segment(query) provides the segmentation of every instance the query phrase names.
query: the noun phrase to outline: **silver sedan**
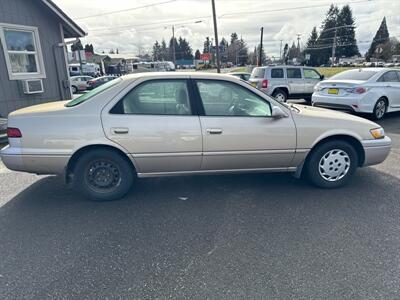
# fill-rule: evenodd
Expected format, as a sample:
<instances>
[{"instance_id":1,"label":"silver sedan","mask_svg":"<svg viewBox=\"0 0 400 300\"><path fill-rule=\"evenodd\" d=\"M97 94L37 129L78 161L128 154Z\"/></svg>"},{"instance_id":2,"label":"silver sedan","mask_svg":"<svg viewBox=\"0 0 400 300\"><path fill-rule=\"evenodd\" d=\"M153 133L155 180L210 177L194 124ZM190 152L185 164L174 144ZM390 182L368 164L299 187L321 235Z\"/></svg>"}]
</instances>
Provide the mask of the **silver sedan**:
<instances>
[{"instance_id":1,"label":"silver sedan","mask_svg":"<svg viewBox=\"0 0 400 300\"><path fill-rule=\"evenodd\" d=\"M89 198L101 201L121 198L129 191L136 177L142 177L249 172L291 172L297 177L305 176L318 187L333 188L347 184L357 168L380 163L387 157L391 147L391 141L378 124L362 118L339 112L301 105L289 105L279 102L245 82L232 76L202 73L174 73L137 74L115 79L71 101L50 103L26 108L11 113L8 120L8 134L10 145L1 150L0 155L5 165L12 170L44 174L61 174Z\"/></svg>"}]
</instances>

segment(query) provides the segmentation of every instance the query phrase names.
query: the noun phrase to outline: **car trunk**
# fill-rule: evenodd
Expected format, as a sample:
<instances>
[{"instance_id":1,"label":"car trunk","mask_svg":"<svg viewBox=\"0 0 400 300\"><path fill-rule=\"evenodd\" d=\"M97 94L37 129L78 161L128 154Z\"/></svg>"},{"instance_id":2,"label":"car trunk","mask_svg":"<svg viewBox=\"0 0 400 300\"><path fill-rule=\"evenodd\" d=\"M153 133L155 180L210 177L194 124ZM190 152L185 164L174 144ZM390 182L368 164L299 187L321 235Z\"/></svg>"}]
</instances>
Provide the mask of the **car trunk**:
<instances>
[{"instance_id":1,"label":"car trunk","mask_svg":"<svg viewBox=\"0 0 400 300\"><path fill-rule=\"evenodd\" d=\"M357 87L364 83L365 83L365 81L353 80L339 81L341 80L334 81L336 80L328 80L326 81L322 81L318 86L319 90L317 93L320 95L328 95L334 97L344 97L349 95L350 93L346 90Z\"/></svg>"}]
</instances>

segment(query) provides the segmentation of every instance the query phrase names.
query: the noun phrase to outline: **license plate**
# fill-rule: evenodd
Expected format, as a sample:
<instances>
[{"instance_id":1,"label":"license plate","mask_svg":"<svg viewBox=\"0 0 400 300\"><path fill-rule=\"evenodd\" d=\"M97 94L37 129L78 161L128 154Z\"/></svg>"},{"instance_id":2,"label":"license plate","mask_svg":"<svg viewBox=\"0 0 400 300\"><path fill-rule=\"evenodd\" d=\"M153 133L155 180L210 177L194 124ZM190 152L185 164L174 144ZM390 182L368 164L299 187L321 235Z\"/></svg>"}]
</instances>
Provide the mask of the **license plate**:
<instances>
[{"instance_id":1,"label":"license plate","mask_svg":"<svg viewBox=\"0 0 400 300\"><path fill-rule=\"evenodd\" d=\"M339 89L335 88L329 88L328 90L328 94L331 94L338 95L339 91Z\"/></svg>"},{"instance_id":2,"label":"license plate","mask_svg":"<svg viewBox=\"0 0 400 300\"><path fill-rule=\"evenodd\" d=\"M257 87L257 83L256 82L252 82L251 84L253 87Z\"/></svg>"}]
</instances>

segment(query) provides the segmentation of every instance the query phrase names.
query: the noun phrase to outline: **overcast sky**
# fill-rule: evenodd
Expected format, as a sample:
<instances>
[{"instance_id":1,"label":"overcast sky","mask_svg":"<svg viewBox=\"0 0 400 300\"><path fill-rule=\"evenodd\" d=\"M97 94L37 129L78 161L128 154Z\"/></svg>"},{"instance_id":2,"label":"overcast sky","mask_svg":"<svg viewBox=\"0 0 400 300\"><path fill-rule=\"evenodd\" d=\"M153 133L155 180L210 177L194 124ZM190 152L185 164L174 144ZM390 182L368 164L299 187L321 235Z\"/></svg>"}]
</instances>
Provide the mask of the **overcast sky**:
<instances>
[{"instance_id":1,"label":"overcast sky","mask_svg":"<svg viewBox=\"0 0 400 300\"><path fill-rule=\"evenodd\" d=\"M212 9L210 0L59 0L52 0L58 5L75 21L88 32L88 36L82 42L87 43L93 43L96 52L106 51L118 48L120 53L150 53L154 40L171 39L172 31L171 26L175 24L175 35L185 37L190 43L194 51L198 49L202 50L204 41L206 36L213 37ZM400 0L352 0L348 1L302 0L215 0L218 19L219 38L224 37L228 39L232 32L237 32L247 43L252 50L259 41L260 35L260 27L264 26L264 45L267 55L279 57L280 45L280 40L290 45L296 39L297 34L301 34L301 44L305 43L314 25L319 27L330 4L334 3L340 7L345 4L350 4L356 21L356 35L361 53L365 53L384 16L386 16L390 35L400 39ZM117 10L122 12L110 14L105 14ZM150 7L143 7L156 3L161 3ZM98 14L103 14L96 17L88 17Z\"/></svg>"}]
</instances>

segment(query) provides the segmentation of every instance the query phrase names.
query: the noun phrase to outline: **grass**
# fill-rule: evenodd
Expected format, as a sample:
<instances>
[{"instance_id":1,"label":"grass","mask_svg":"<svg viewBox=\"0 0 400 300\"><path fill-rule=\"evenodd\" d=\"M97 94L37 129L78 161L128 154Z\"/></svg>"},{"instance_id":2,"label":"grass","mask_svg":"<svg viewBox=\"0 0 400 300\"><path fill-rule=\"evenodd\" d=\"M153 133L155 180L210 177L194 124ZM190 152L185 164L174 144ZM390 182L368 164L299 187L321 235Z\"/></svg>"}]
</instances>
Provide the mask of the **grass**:
<instances>
[{"instance_id":1,"label":"grass","mask_svg":"<svg viewBox=\"0 0 400 300\"><path fill-rule=\"evenodd\" d=\"M235 68L229 71L232 72L247 72L247 67L238 67L236 68Z\"/></svg>"},{"instance_id":2,"label":"grass","mask_svg":"<svg viewBox=\"0 0 400 300\"><path fill-rule=\"evenodd\" d=\"M316 68L319 73L323 75L327 78L331 77L336 74L341 72L355 68L356 67L318 67Z\"/></svg>"}]
</instances>

